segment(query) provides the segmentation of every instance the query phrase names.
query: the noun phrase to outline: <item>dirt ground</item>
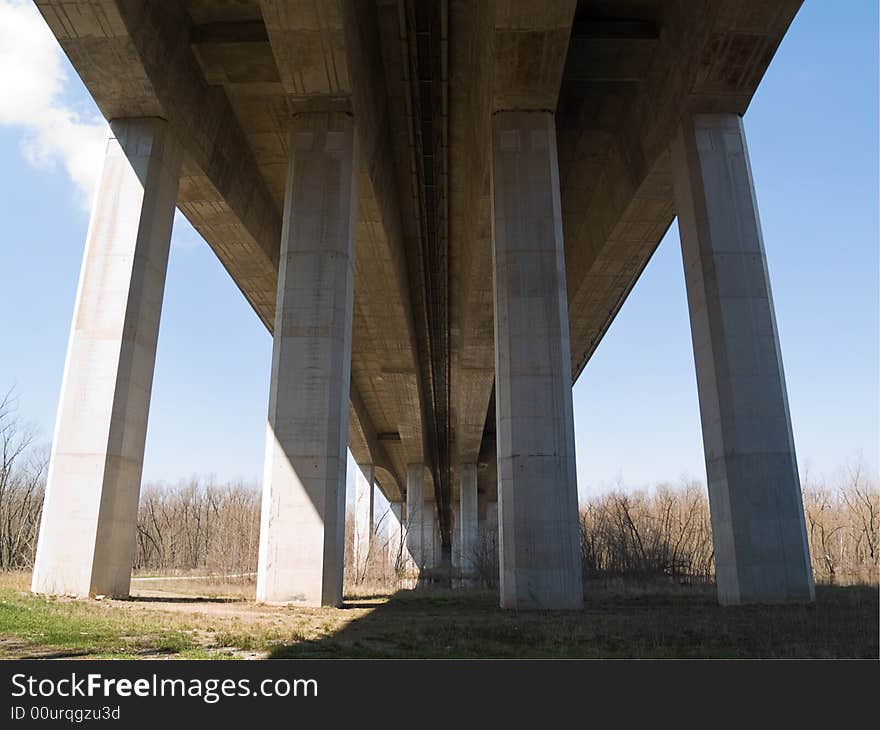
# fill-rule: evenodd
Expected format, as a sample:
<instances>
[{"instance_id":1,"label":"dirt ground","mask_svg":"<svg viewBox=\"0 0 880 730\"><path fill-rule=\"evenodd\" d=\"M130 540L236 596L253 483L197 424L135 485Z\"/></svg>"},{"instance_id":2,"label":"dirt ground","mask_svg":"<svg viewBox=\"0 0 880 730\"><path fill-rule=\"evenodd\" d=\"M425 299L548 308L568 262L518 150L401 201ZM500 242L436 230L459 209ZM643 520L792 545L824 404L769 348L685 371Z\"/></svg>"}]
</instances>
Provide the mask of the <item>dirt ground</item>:
<instances>
[{"instance_id":1,"label":"dirt ground","mask_svg":"<svg viewBox=\"0 0 880 730\"><path fill-rule=\"evenodd\" d=\"M343 608L270 607L254 603L251 577L229 581L200 579L134 580L131 600L49 599L28 594L28 576L21 574L0 574L0 658L48 658L109 656L155 658L440 657L640 658L657 657L849 657L878 658L878 591L876 586L819 587L816 605L720 607L711 586L637 586L624 584L587 586L585 610L574 612L515 612L499 610L495 593L441 590L402 590L392 594L349 596Z\"/></svg>"}]
</instances>

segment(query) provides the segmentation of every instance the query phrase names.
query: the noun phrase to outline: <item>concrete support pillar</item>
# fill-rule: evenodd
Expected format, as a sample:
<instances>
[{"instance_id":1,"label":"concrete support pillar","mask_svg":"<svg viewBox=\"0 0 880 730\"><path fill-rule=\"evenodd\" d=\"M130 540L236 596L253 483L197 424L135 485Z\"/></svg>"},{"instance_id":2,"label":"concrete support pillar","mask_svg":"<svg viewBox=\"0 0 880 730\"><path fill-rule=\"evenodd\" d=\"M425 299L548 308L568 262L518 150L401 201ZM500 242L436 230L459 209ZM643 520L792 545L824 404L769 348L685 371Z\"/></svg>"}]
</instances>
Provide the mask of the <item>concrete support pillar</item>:
<instances>
[{"instance_id":1,"label":"concrete support pillar","mask_svg":"<svg viewBox=\"0 0 880 730\"><path fill-rule=\"evenodd\" d=\"M409 568L418 573L424 566L424 555L425 533L424 524L425 516L424 493L424 466L420 464L408 464L407 469L407 480L406 497L407 501L406 540L406 548Z\"/></svg>"},{"instance_id":2,"label":"concrete support pillar","mask_svg":"<svg viewBox=\"0 0 880 730\"><path fill-rule=\"evenodd\" d=\"M812 601L815 596L780 347L755 193L741 118L733 113L690 116L682 124L672 147L676 200L694 348L715 551L717 585L720 603Z\"/></svg>"},{"instance_id":3,"label":"concrete support pillar","mask_svg":"<svg viewBox=\"0 0 880 730\"><path fill-rule=\"evenodd\" d=\"M464 464L459 466L460 480L460 489L457 531L459 536L459 566L461 571L466 574L473 571L473 553L476 545L478 524L477 503L478 498L477 485L477 464Z\"/></svg>"},{"instance_id":4,"label":"concrete support pillar","mask_svg":"<svg viewBox=\"0 0 880 730\"><path fill-rule=\"evenodd\" d=\"M162 119L114 119L89 226L68 347L32 583L34 592L52 594L128 596L148 414L161 310L182 152Z\"/></svg>"},{"instance_id":5,"label":"concrete support pillar","mask_svg":"<svg viewBox=\"0 0 880 730\"><path fill-rule=\"evenodd\" d=\"M478 522L478 540L484 541L479 548L483 551L487 551L493 543L497 553L499 534L498 507L497 501L485 502L484 517Z\"/></svg>"},{"instance_id":6,"label":"concrete support pillar","mask_svg":"<svg viewBox=\"0 0 880 730\"><path fill-rule=\"evenodd\" d=\"M403 551L403 527L404 523L403 514L403 510L404 506L402 502L390 502L389 504L387 532L388 536L387 551L389 566L392 572L396 572L402 567Z\"/></svg>"},{"instance_id":7,"label":"concrete support pillar","mask_svg":"<svg viewBox=\"0 0 880 730\"><path fill-rule=\"evenodd\" d=\"M359 464L356 471L355 484L355 510L354 539L355 563L358 581L365 575L367 561L374 543L374 469L372 464Z\"/></svg>"},{"instance_id":8,"label":"concrete support pillar","mask_svg":"<svg viewBox=\"0 0 880 730\"><path fill-rule=\"evenodd\" d=\"M342 605L346 465L353 300L354 243L356 223L358 156L352 118L341 114L311 114L297 117L287 178L280 255L264 477L257 591L258 601L307 605Z\"/></svg>"},{"instance_id":9,"label":"concrete support pillar","mask_svg":"<svg viewBox=\"0 0 880 730\"><path fill-rule=\"evenodd\" d=\"M494 501L487 504L486 513L486 525L487 529L498 529L499 525L499 515L498 502Z\"/></svg>"},{"instance_id":10,"label":"concrete support pillar","mask_svg":"<svg viewBox=\"0 0 880 730\"><path fill-rule=\"evenodd\" d=\"M424 530L422 563L424 568L432 568L437 567L439 562L438 558L440 554L440 538L436 515L435 503L431 502L424 502L423 507L423 530Z\"/></svg>"},{"instance_id":11,"label":"concrete support pillar","mask_svg":"<svg viewBox=\"0 0 880 730\"><path fill-rule=\"evenodd\" d=\"M453 501L451 508L452 517L451 528L451 553L450 557L451 563L451 567L458 569L460 568L461 549L460 542L460 524L459 505L457 501Z\"/></svg>"},{"instance_id":12,"label":"concrete support pillar","mask_svg":"<svg viewBox=\"0 0 880 730\"><path fill-rule=\"evenodd\" d=\"M580 608L583 602L578 529L578 511L572 403L572 383L562 226L554 117L550 112L497 112L493 117L492 211L496 400L500 532L501 606L507 608Z\"/></svg>"}]
</instances>

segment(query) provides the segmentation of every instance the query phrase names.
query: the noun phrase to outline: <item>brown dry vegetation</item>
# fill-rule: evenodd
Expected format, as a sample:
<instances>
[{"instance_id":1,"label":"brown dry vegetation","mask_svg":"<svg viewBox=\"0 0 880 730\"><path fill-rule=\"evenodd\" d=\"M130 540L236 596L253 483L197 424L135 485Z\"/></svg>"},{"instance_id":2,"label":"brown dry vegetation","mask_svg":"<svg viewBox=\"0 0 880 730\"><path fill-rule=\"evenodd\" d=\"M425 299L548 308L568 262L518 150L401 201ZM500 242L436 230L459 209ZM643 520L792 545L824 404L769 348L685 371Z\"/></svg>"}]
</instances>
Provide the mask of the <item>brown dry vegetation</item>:
<instances>
[{"instance_id":1,"label":"brown dry vegetation","mask_svg":"<svg viewBox=\"0 0 880 730\"><path fill-rule=\"evenodd\" d=\"M172 487L149 484L142 489L137 522L137 541L133 570L164 573L195 570L211 573L250 573L256 570L259 535L260 493L252 486L239 483L219 485L194 479Z\"/></svg>"},{"instance_id":2,"label":"brown dry vegetation","mask_svg":"<svg viewBox=\"0 0 880 730\"><path fill-rule=\"evenodd\" d=\"M816 605L719 607L710 585L657 586L626 581L594 581L587 586L585 610L574 612L514 612L500 610L493 592L423 589L378 596L349 597L344 609L263 607L252 600L253 583L205 586L204 581L134 584L135 597L128 601L49 599L29 595L27 574L0 573L0 657L165 657L169 658L454 657L548 658L785 657L878 657L877 590L862 586L819 586ZM247 593L251 598L220 598L213 591Z\"/></svg>"},{"instance_id":3,"label":"brown dry vegetation","mask_svg":"<svg viewBox=\"0 0 880 730\"><path fill-rule=\"evenodd\" d=\"M878 533L880 529L880 491L860 466L851 467L831 482L806 480L803 489L807 531L818 589L816 606L721 608L714 597L711 529L705 487L693 482L646 491L609 493L582 505L581 526L586 603L584 612L515 614L497 609L497 534L483 529L472 557L478 570L471 591L405 590L379 536L364 569L354 570L352 516L346 529L346 609L273 609L253 603L259 527L260 496L256 486L193 480L174 486L145 485L139 509L133 600L95 602L29 596L26 568L32 565L44 487L46 450L35 448L32 436L15 417L13 401L0 399L0 569L0 640L0 656L404 656L585 656L878 657Z\"/></svg>"},{"instance_id":4,"label":"brown dry vegetation","mask_svg":"<svg viewBox=\"0 0 880 730\"><path fill-rule=\"evenodd\" d=\"M582 559L585 578L671 579L680 583L712 581L714 573L711 527L706 489L696 481L676 486L661 485L651 491L614 492L589 500L580 511ZM182 573L250 574L256 570L261 498L257 486L240 483L219 484L195 479L173 486L148 484L143 487L138 515L135 573ZM880 560L880 489L858 463L841 472L834 481L806 481L803 486L806 526L816 582L833 584L877 583ZM26 568L32 566L44 488L46 451L34 447L32 435L15 420L13 404L8 397L0 401L0 569ZM379 534L365 566L356 571L353 561L353 515L348 516L346 528L346 581L348 590L397 588L398 577ZM497 536L483 529L472 555L479 585L492 590L498 584Z\"/></svg>"},{"instance_id":5,"label":"brown dry vegetation","mask_svg":"<svg viewBox=\"0 0 880 730\"><path fill-rule=\"evenodd\" d=\"M618 578L642 581L668 578L677 583L712 582L714 575L712 536L708 502L704 487L696 481L674 487L663 485L651 491L614 492L589 500L581 509L581 547L585 579ZM259 493L255 487L241 484L216 485L191 481L171 488L148 485L143 492L139 513L135 571L144 572L253 573L256 569L259 523ZM804 484L804 499L807 531L816 582L840 585L878 582L878 531L880 527L880 492L858 466L851 468L833 484L822 482ZM348 516L346 533L346 590L362 592L397 588L399 572L394 570L381 534L377 534L365 567L356 570L353 560L353 515ZM491 590L497 586L498 564L496 535L483 530L473 553L478 585Z\"/></svg>"},{"instance_id":6,"label":"brown dry vegetation","mask_svg":"<svg viewBox=\"0 0 880 730\"><path fill-rule=\"evenodd\" d=\"M650 491L615 492L591 499L582 506L580 522L584 578L672 579L676 582L711 582L714 572L711 526L706 488L696 481L674 487L664 484ZM147 484L142 490L137 523L137 541L133 567L137 573L185 573L250 574L256 570L260 511L259 487L241 483L216 484L209 480L191 479L175 486ZM832 584L877 583L880 560L880 488L858 463L841 472L834 481L804 479L803 491L807 531L816 582ZM11 393L0 399L0 571L32 566L43 495L47 456L46 448L35 446L33 432L21 425ZM346 520L346 579L348 590L397 588L398 573L379 534L365 566L355 569L353 562L353 515ZM484 529L472 554L479 586L492 589L498 584L497 537Z\"/></svg>"},{"instance_id":7,"label":"brown dry vegetation","mask_svg":"<svg viewBox=\"0 0 880 730\"><path fill-rule=\"evenodd\" d=\"M35 431L25 426L17 416L15 399L10 391L0 397L0 570L12 570L32 565L43 499L45 470L48 462L47 449L35 445Z\"/></svg>"}]
</instances>

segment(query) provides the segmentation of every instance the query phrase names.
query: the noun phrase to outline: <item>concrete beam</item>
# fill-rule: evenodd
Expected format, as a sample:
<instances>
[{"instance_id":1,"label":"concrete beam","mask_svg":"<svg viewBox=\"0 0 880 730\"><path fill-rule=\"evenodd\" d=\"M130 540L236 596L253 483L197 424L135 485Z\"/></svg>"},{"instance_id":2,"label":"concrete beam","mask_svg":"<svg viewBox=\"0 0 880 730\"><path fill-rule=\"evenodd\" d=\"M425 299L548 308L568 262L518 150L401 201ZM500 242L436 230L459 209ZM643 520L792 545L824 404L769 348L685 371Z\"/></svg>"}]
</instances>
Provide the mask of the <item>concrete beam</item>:
<instances>
[{"instance_id":1,"label":"concrete beam","mask_svg":"<svg viewBox=\"0 0 880 730\"><path fill-rule=\"evenodd\" d=\"M555 111L576 8L576 0L561 0L551 3L536 3L529 0L495 0L494 9L492 44L492 97L493 111L525 109Z\"/></svg>"},{"instance_id":2,"label":"concrete beam","mask_svg":"<svg viewBox=\"0 0 880 730\"><path fill-rule=\"evenodd\" d=\"M343 0L307 5L290 0L263 0L261 8L271 46L289 103L295 109L307 104L311 108L333 108L343 97L355 115L361 155L360 172L360 211L357 236L359 254L355 278L356 293L353 351L365 355L354 359L352 378L360 399L360 413L368 414L372 423L395 428L401 435L400 447L385 449L390 461L389 470L401 475L407 462L425 461L424 401L402 233L401 215L393 167L394 158L376 10L370 3ZM383 377L383 369L414 373L415 397L408 388L399 397L391 381Z\"/></svg>"},{"instance_id":3,"label":"concrete beam","mask_svg":"<svg viewBox=\"0 0 880 730\"><path fill-rule=\"evenodd\" d=\"M274 276L277 266L281 223L279 212L267 189L247 141L222 89L207 85L191 47L192 23L181 2L145 3L112 2L74 5L60 0L40 1L39 9L107 119L145 115L163 117L201 175L182 181L179 202L182 211L209 243L264 322L271 323L275 297Z\"/></svg>"},{"instance_id":4,"label":"concrete beam","mask_svg":"<svg viewBox=\"0 0 880 730\"><path fill-rule=\"evenodd\" d=\"M165 121L155 118L114 120L90 222L73 317L51 456L32 583L34 593L127 597L129 590L148 414L174 209L183 153Z\"/></svg>"},{"instance_id":5,"label":"concrete beam","mask_svg":"<svg viewBox=\"0 0 880 730\"><path fill-rule=\"evenodd\" d=\"M505 0L495 3L453 3L449 15L455 42L451 44L450 125L451 146L450 171L450 237L452 268L452 416L453 453L458 464L477 462L494 379L492 338L491 245L490 166L491 113L500 109L556 109L576 3L570 0L550 5L518 0Z\"/></svg>"},{"instance_id":6,"label":"concrete beam","mask_svg":"<svg viewBox=\"0 0 880 730\"><path fill-rule=\"evenodd\" d=\"M403 491L401 487L405 482L388 455L382 438L383 434L377 434L356 385L352 384L350 390L349 425L348 444L353 453L363 460L365 455L376 467L387 471L392 480L386 479L381 485L384 495L390 500L402 501Z\"/></svg>"},{"instance_id":7,"label":"concrete beam","mask_svg":"<svg viewBox=\"0 0 880 730\"><path fill-rule=\"evenodd\" d=\"M358 360L354 374L371 413L387 410L387 417L381 421L400 434L399 446L388 446L400 474L410 462L428 463L427 430L429 404L426 395L425 373L428 366L424 359L416 326L419 305L413 301L402 218L402 206L397 186L394 143L376 5L372 3L346 0L340 3L339 16L347 55L351 89L351 105L357 121L360 145L363 152L361 186L363 193L358 246L369 252L359 258L358 278L370 289L358 297L357 322L365 340L362 348L357 340L358 351L377 352L379 357L364 357L364 366L379 366L378 370L367 370Z\"/></svg>"},{"instance_id":8,"label":"concrete beam","mask_svg":"<svg viewBox=\"0 0 880 730\"><path fill-rule=\"evenodd\" d=\"M449 123L450 145L450 177L449 230L451 281L450 313L451 381L451 424L452 452L458 481L457 465L477 462L494 381L493 320L491 278L490 132L491 106L491 45L485 41L494 33L490 3L451 3L450 12L450 34L456 41L450 45Z\"/></svg>"},{"instance_id":9,"label":"concrete beam","mask_svg":"<svg viewBox=\"0 0 880 730\"><path fill-rule=\"evenodd\" d=\"M333 65L334 89L348 89L346 62L339 54L341 9L327 2L312 10L321 17L310 19L291 3L267 3L268 22L194 24L184 4L175 0L159 3L70 3L63 0L39 0L38 7L106 118L152 115L165 118L186 151L177 206L209 244L271 333L275 316L281 219L280 208L288 156L286 134L291 112L312 107L323 111L352 105L348 100L318 94L332 83L307 81L307 97L288 96L275 103L281 89L279 68L286 68L288 83L294 58L286 54L300 30L308 37L294 51L323 54L315 33L324 33ZM387 148L378 149L374 131L362 140L361 193L358 245L364 252L359 261L376 263L356 273L357 298L374 311L372 318L405 337L413 338L400 246L392 249L400 226L393 186L372 182L381 178ZM399 425L392 392L381 389L381 366L415 368L416 345L403 339L391 342L378 357L356 358L354 391L363 393L360 421L369 431ZM387 125L381 113L360 108L358 134L365 136L368 122L383 133ZM420 424L406 424L407 430L420 436L407 448L421 458L423 436ZM280 32L278 65L263 39ZM389 453L396 476L405 471L406 454ZM375 63L365 49L355 52L359 69ZM278 168L281 183L277 201L267 182ZM384 299L369 292L375 281L393 282L395 286L383 288ZM281 127L251 127L266 116ZM368 102L381 109L381 98L366 91ZM319 63L310 56L305 65L316 69ZM367 331L361 316L356 330ZM356 458L369 459L367 453L356 453ZM369 360L378 367L360 367Z\"/></svg>"},{"instance_id":10,"label":"concrete beam","mask_svg":"<svg viewBox=\"0 0 880 730\"><path fill-rule=\"evenodd\" d=\"M673 147L676 198L690 314L706 460L719 601L723 604L815 601L815 594L783 366L762 233L741 117L732 113L689 116L683 121Z\"/></svg>"},{"instance_id":11,"label":"concrete beam","mask_svg":"<svg viewBox=\"0 0 880 730\"><path fill-rule=\"evenodd\" d=\"M777 47L800 6L801 0L767 3L762 0L704 0L699 3L678 3L665 8L648 72L638 84L572 84L564 78L557 120L569 304L573 378L580 374L671 223L676 213L668 149L683 113L695 111L724 111L743 114Z\"/></svg>"},{"instance_id":12,"label":"concrete beam","mask_svg":"<svg viewBox=\"0 0 880 730\"><path fill-rule=\"evenodd\" d=\"M285 91L295 97L310 97L347 96L351 93L346 46L343 29L342 3L337 0L309 3L298 0L260 0L260 8Z\"/></svg>"},{"instance_id":13,"label":"concrete beam","mask_svg":"<svg viewBox=\"0 0 880 730\"><path fill-rule=\"evenodd\" d=\"M265 25L261 21L242 22L217 22L192 27L190 40L192 49L207 83L213 86L221 86L235 95L275 95L285 93Z\"/></svg>"},{"instance_id":14,"label":"concrete beam","mask_svg":"<svg viewBox=\"0 0 880 730\"><path fill-rule=\"evenodd\" d=\"M576 83L593 84L599 82L619 83L624 82L639 82L648 75L658 40L657 30L653 23L620 24L607 23L575 24L568 50L563 77L569 88Z\"/></svg>"}]
</instances>

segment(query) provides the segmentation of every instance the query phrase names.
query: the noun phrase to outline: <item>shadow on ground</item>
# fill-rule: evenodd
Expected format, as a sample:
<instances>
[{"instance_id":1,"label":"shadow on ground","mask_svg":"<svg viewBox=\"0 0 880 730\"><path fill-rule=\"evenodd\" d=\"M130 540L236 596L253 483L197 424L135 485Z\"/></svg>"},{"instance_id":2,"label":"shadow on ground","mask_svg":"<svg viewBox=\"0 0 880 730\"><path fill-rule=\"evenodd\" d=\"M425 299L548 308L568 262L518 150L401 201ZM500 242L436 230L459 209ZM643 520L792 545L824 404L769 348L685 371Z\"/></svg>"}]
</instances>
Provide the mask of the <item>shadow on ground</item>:
<instances>
[{"instance_id":1,"label":"shadow on ground","mask_svg":"<svg viewBox=\"0 0 880 730\"><path fill-rule=\"evenodd\" d=\"M135 603L190 604L228 604L241 603L243 599L236 597L216 597L194 596L166 595L132 595L122 600Z\"/></svg>"},{"instance_id":2,"label":"shadow on ground","mask_svg":"<svg viewBox=\"0 0 880 730\"><path fill-rule=\"evenodd\" d=\"M359 615L320 638L295 640L273 646L268 658L345 657L382 658L514 658L663 658L686 657L731 658L759 657L764 658L878 658L878 589L870 586L818 587L816 605L722 607L717 604L714 586L685 587L662 590L590 586L583 611L543 612L501 611L495 594L431 589L400 591L389 597L358 597L346 603L346 608Z\"/></svg>"}]
</instances>

